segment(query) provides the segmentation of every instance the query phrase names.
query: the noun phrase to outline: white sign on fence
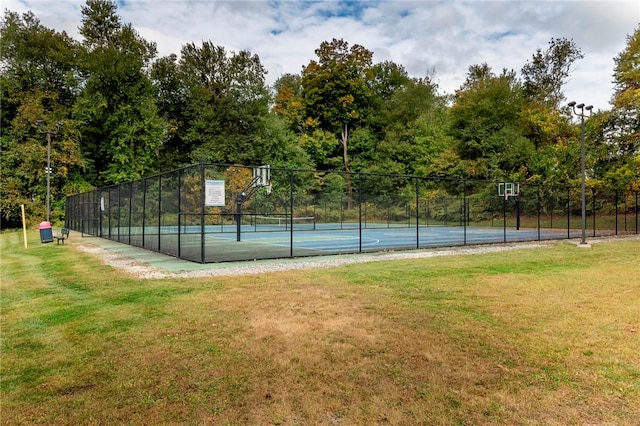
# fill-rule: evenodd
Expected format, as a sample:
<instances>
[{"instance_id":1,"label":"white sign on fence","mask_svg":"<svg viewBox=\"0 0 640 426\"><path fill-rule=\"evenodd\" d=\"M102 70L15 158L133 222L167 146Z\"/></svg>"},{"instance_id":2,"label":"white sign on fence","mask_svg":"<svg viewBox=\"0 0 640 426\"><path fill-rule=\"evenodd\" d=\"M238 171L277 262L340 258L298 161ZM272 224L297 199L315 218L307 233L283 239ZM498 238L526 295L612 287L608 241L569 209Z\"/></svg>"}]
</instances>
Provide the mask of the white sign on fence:
<instances>
[{"instance_id":1,"label":"white sign on fence","mask_svg":"<svg viewBox=\"0 0 640 426\"><path fill-rule=\"evenodd\" d=\"M225 206L225 180L205 180L205 206L218 206L222 207Z\"/></svg>"}]
</instances>

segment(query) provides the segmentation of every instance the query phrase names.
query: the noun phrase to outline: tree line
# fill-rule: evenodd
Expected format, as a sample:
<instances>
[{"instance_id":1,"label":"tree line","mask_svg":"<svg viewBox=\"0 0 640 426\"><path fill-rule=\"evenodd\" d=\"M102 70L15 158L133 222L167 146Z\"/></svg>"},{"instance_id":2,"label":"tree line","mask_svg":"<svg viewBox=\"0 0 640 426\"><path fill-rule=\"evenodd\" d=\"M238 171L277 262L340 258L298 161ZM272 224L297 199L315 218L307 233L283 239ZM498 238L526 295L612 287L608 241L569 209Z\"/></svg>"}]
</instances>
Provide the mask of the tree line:
<instances>
[{"instance_id":1,"label":"tree line","mask_svg":"<svg viewBox=\"0 0 640 426\"><path fill-rule=\"evenodd\" d=\"M113 0L87 0L81 10L80 41L42 25L32 12L20 14L5 9L1 25L0 68L1 99L0 122L1 169L0 219L4 228L19 225L21 203L35 222L43 218L46 193L46 132L50 132L52 220L63 219L65 196L102 186L124 182L200 162L343 171L343 178L317 182L309 191L352 191L351 173L357 172L514 181L553 185L569 185L580 181L580 126L571 113L562 90L582 52L572 40L554 38L525 61L519 73L504 69L497 72L485 63L470 66L463 84L453 94L441 93L431 74L411 78L402 65L389 61L373 64L373 53L364 46L337 39L323 42L315 51L316 58L303 66L300 73L281 75L271 87L266 82L266 70L257 55L248 51L232 52L209 41L185 44L179 53L159 58L155 42L145 40L130 24L122 23ZM627 37L626 47L614 60L611 109L596 112L586 119L588 185L640 190L640 30Z\"/></svg>"}]
</instances>

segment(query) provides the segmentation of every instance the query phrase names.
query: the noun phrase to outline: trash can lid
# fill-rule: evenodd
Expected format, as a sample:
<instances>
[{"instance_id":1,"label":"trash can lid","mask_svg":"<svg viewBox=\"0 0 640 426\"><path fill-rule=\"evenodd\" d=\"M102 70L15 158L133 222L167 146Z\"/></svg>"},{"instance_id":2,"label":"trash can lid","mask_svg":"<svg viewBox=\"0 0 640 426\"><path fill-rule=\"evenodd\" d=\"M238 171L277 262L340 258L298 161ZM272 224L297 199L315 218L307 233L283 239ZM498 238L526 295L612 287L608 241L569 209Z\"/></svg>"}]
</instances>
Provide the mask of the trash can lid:
<instances>
[{"instance_id":1,"label":"trash can lid","mask_svg":"<svg viewBox=\"0 0 640 426\"><path fill-rule=\"evenodd\" d=\"M47 229L51 228L51 226L50 222L46 221L44 221L39 224L39 229Z\"/></svg>"}]
</instances>

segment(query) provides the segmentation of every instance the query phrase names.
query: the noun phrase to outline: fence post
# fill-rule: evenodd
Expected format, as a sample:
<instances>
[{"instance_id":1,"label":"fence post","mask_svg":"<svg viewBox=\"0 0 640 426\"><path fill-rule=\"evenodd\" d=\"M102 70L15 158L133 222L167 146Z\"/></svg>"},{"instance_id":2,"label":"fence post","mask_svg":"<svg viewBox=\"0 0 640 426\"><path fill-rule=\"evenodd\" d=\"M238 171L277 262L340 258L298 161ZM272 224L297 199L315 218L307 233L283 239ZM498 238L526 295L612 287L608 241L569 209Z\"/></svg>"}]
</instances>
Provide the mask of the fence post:
<instances>
[{"instance_id":1,"label":"fence post","mask_svg":"<svg viewBox=\"0 0 640 426\"><path fill-rule=\"evenodd\" d=\"M201 181L200 190L200 207L199 205L200 213L200 255L201 263L205 263L205 241L204 237L205 231L205 199L206 195L205 180L205 167L203 161L200 164L200 177Z\"/></svg>"},{"instance_id":2,"label":"fence post","mask_svg":"<svg viewBox=\"0 0 640 426\"><path fill-rule=\"evenodd\" d=\"M591 187L592 199L592 219L593 233L593 237L596 237L596 196L595 189Z\"/></svg>"},{"instance_id":3,"label":"fence post","mask_svg":"<svg viewBox=\"0 0 640 426\"><path fill-rule=\"evenodd\" d=\"M636 191L636 235L638 232L638 191Z\"/></svg>"},{"instance_id":4,"label":"fence post","mask_svg":"<svg viewBox=\"0 0 640 426\"><path fill-rule=\"evenodd\" d=\"M570 239L571 237L570 217L571 213L570 195L571 189L567 187L567 238Z\"/></svg>"},{"instance_id":5,"label":"fence post","mask_svg":"<svg viewBox=\"0 0 640 426\"><path fill-rule=\"evenodd\" d=\"M243 204L242 199L242 195L240 192L237 196L236 205L236 241L239 242L241 241L241 230L242 212Z\"/></svg>"},{"instance_id":6,"label":"fence post","mask_svg":"<svg viewBox=\"0 0 640 426\"><path fill-rule=\"evenodd\" d=\"M143 182L142 189L143 190L142 199L143 204L142 211L142 247L146 247L146 210L147 204L146 206L147 184L147 179L143 177L142 184Z\"/></svg>"},{"instance_id":7,"label":"fence post","mask_svg":"<svg viewBox=\"0 0 640 426\"><path fill-rule=\"evenodd\" d=\"M463 177L462 184L462 190L463 194L462 201L462 209L461 214L463 222L463 245L467 245L467 208L468 210L466 195L466 181Z\"/></svg>"},{"instance_id":8,"label":"fence post","mask_svg":"<svg viewBox=\"0 0 640 426\"><path fill-rule=\"evenodd\" d=\"M343 229L344 215L344 205L343 194L341 194L340 197L340 229Z\"/></svg>"},{"instance_id":9,"label":"fence post","mask_svg":"<svg viewBox=\"0 0 640 426\"><path fill-rule=\"evenodd\" d=\"M157 250L161 253L161 223L162 217L161 213L162 209L162 175L158 175L158 211L157 218L158 222L157 227L157 240L158 246Z\"/></svg>"},{"instance_id":10,"label":"fence post","mask_svg":"<svg viewBox=\"0 0 640 426\"><path fill-rule=\"evenodd\" d=\"M129 215L128 224L129 222L128 231L128 244L132 245L131 244L131 240L132 220L133 213L132 211L133 205L132 207L133 201L133 181L130 181L129 184Z\"/></svg>"},{"instance_id":11,"label":"fence post","mask_svg":"<svg viewBox=\"0 0 640 426\"><path fill-rule=\"evenodd\" d=\"M104 199L102 194L102 190L97 192L99 207L98 205L99 217L99 235L102 239L104 236L103 230L104 220Z\"/></svg>"},{"instance_id":12,"label":"fence post","mask_svg":"<svg viewBox=\"0 0 640 426\"><path fill-rule=\"evenodd\" d=\"M117 208L117 241L121 243L121 226L122 204L121 206L122 201L121 194L121 186L119 183L116 188L117 188L117 199L118 203Z\"/></svg>"},{"instance_id":13,"label":"fence post","mask_svg":"<svg viewBox=\"0 0 640 426\"><path fill-rule=\"evenodd\" d=\"M178 258L182 259L181 252L181 245L182 223L181 198L181 170L183 169L178 169L177 174L177 198L178 196L177 205L177 222L178 230L177 243L178 247L177 248Z\"/></svg>"},{"instance_id":14,"label":"fence post","mask_svg":"<svg viewBox=\"0 0 640 426\"><path fill-rule=\"evenodd\" d=\"M294 202L294 181L293 170L289 170L290 182L290 210L289 214L290 220L290 257L294 257L293 242L293 232Z\"/></svg>"},{"instance_id":15,"label":"fence post","mask_svg":"<svg viewBox=\"0 0 640 426\"><path fill-rule=\"evenodd\" d=\"M362 251L362 174L358 172L358 221L359 225L358 230L359 228L359 253L363 252Z\"/></svg>"},{"instance_id":16,"label":"fence post","mask_svg":"<svg viewBox=\"0 0 640 426\"><path fill-rule=\"evenodd\" d=\"M506 214L506 204L507 200L506 197L502 197L503 205L503 242L505 242L506 244L507 238L506 233L507 235L506 229L507 225Z\"/></svg>"},{"instance_id":17,"label":"fence post","mask_svg":"<svg viewBox=\"0 0 640 426\"><path fill-rule=\"evenodd\" d=\"M542 240L541 239L541 205L540 192L540 188L541 187L537 186L536 196L537 206L536 204L537 212L537 227L538 241Z\"/></svg>"},{"instance_id":18,"label":"fence post","mask_svg":"<svg viewBox=\"0 0 640 426\"><path fill-rule=\"evenodd\" d=\"M521 216L520 207L520 195L518 194L519 195L515 197L516 213L516 230L520 230L521 224L521 219L520 214Z\"/></svg>"},{"instance_id":19,"label":"fence post","mask_svg":"<svg viewBox=\"0 0 640 426\"><path fill-rule=\"evenodd\" d=\"M415 183L415 200L416 228L416 248L420 248L419 227L420 229L419 222L419 214L420 210L419 207L419 179L416 177L414 177Z\"/></svg>"},{"instance_id":20,"label":"fence post","mask_svg":"<svg viewBox=\"0 0 640 426\"><path fill-rule=\"evenodd\" d=\"M618 233L618 193L617 188L614 192L615 204L615 234L617 237Z\"/></svg>"}]
</instances>

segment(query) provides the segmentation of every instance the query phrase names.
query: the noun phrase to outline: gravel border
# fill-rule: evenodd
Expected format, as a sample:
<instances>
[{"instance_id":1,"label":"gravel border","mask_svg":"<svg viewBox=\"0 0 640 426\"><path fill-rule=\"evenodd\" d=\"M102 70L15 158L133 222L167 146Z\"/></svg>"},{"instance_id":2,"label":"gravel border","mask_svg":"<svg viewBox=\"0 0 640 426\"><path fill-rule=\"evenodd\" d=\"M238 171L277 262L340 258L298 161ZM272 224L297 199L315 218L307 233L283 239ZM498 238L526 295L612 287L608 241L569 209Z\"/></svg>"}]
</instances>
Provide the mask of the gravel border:
<instances>
[{"instance_id":1,"label":"gravel border","mask_svg":"<svg viewBox=\"0 0 640 426\"><path fill-rule=\"evenodd\" d=\"M239 262L220 264L212 264L212 268L194 271L174 272L169 272L138 261L130 257L93 245L76 245L78 250L96 256L103 262L137 279L201 278L206 277L249 275L283 271L328 268L352 264L391 260L412 259L420 259L456 255L464 255L484 253L494 253L515 250L549 247L560 242L568 242L581 246L577 240L552 240L554 241L514 243L446 248L424 249L418 250L345 255L334 255L317 257L247 262ZM640 240L640 235L611 237L593 238L588 241L587 248L592 244L597 243L624 240Z\"/></svg>"}]
</instances>

